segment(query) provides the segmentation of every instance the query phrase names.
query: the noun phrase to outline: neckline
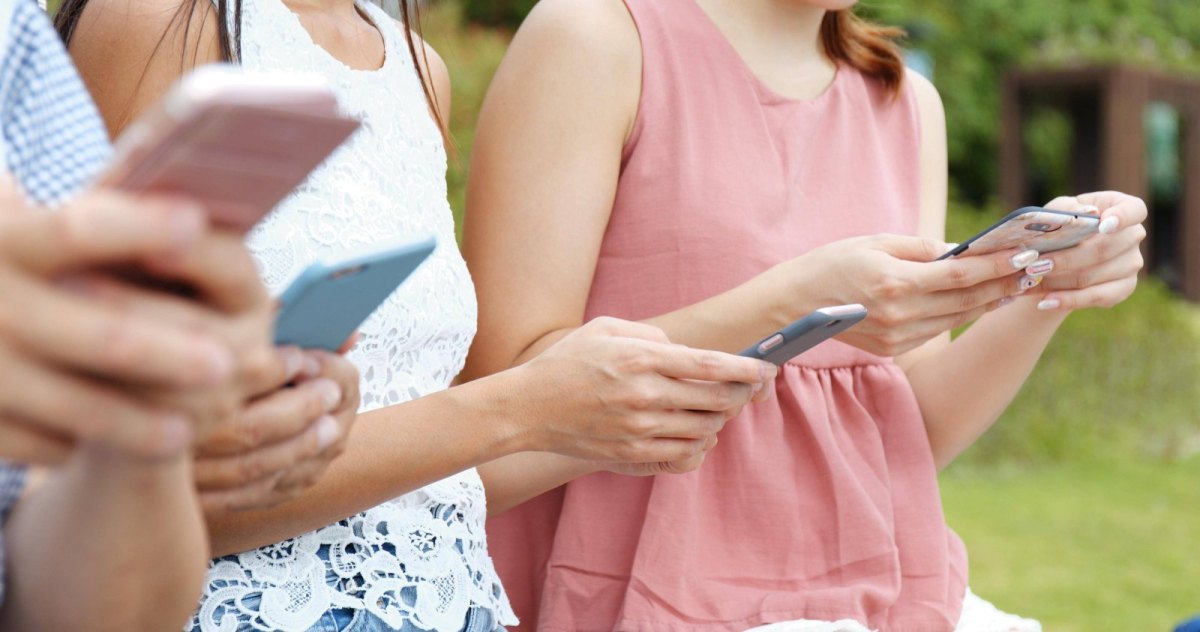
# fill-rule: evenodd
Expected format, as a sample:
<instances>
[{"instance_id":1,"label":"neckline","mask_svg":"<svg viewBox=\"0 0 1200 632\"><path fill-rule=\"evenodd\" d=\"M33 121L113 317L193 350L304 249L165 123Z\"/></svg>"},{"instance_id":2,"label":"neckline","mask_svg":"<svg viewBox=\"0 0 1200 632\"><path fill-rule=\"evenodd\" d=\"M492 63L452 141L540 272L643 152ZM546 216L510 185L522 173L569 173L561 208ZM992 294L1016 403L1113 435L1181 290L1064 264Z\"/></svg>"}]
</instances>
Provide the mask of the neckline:
<instances>
[{"instance_id":1,"label":"neckline","mask_svg":"<svg viewBox=\"0 0 1200 632\"><path fill-rule=\"evenodd\" d=\"M283 0L266 0L278 4L290 18L298 30L302 33L305 40L326 62L336 66L339 70L358 76L373 76L381 74L390 69L393 64L394 53L386 26L380 23L380 16L374 12L372 3L361 0L355 0L355 7L360 14L377 33L382 40L384 51L384 59L378 68L370 69L363 69L351 67L315 41L312 35L304 25L297 13L291 10Z\"/></svg>"},{"instance_id":2,"label":"neckline","mask_svg":"<svg viewBox=\"0 0 1200 632\"><path fill-rule=\"evenodd\" d=\"M716 23L696 0L683 0L696 13L698 18L725 51L736 63L742 74L746 76L760 94L772 103L780 103L806 105L815 105L827 100L846 73L842 64L835 62L835 74L826 86L815 96L805 99L790 97L779 92L766 83L748 63Z\"/></svg>"}]
</instances>

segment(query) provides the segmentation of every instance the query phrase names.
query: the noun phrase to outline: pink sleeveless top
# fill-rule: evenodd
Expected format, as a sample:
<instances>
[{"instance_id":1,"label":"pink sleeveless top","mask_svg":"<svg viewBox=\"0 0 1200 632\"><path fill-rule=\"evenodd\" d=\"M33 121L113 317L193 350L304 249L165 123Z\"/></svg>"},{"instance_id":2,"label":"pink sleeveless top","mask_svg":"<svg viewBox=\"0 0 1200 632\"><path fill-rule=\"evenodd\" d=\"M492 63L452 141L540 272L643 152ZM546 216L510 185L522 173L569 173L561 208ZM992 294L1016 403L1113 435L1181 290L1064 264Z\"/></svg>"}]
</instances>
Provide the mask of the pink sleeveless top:
<instances>
[{"instance_id":1,"label":"pink sleeveless top","mask_svg":"<svg viewBox=\"0 0 1200 632\"><path fill-rule=\"evenodd\" d=\"M688 475L633 478L601 473L580 479L489 522L493 556L526 631L740 631L758 624L803 619L834 621L849 618L886 632L933 632L955 629L967 583L964 546L944 523L934 463L918 405L903 372L889 361L832 340L783 367L773 400L755 405L728 424L702 469ZM825 93L810 101L784 99L760 82L694 0L625 0L642 36L644 71L640 113L625 152L616 200L591 288L587 318L605 315L637 320L672 311L730 289L779 263L835 240L875 233L915 234L918 218L920 132L915 98L909 89L893 100L882 84L844 66Z\"/></svg>"}]
</instances>

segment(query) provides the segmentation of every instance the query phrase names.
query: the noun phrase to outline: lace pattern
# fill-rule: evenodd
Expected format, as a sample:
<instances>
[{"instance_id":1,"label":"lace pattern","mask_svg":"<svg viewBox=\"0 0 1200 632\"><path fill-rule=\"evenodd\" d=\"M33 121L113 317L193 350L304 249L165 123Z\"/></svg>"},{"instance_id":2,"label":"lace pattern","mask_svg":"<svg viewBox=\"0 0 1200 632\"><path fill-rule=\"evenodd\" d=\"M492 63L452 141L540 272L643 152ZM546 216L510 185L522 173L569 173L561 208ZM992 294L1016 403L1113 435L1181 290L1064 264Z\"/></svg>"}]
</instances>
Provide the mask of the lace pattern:
<instances>
[{"instance_id":1,"label":"lace pattern","mask_svg":"<svg viewBox=\"0 0 1200 632\"><path fill-rule=\"evenodd\" d=\"M431 233L439 239L438 251L362 326L360 342L348 356L362 371L362 411L397 404L446 388L462 366L475 330L476 304L472 283L456 243L445 183L446 157L439 131L430 117L415 68L396 24L374 5L360 2L360 9L373 20L384 38L387 58L379 71L351 70L314 43L298 19L280 0L244 0L242 14L242 64L250 69L320 72L333 83L344 110L364 120L363 129L249 235L248 242L268 286L277 293L313 260L382 242ZM266 547L217 560L210 568L202 601L191 627L202 632L231 632L235 630L307 630L330 608L366 609L398 629L406 622L425 630L458 631L472 605L489 609L503 626L517 623L486 550L486 501L480 477L472 469L316 531Z\"/></svg>"}]
</instances>

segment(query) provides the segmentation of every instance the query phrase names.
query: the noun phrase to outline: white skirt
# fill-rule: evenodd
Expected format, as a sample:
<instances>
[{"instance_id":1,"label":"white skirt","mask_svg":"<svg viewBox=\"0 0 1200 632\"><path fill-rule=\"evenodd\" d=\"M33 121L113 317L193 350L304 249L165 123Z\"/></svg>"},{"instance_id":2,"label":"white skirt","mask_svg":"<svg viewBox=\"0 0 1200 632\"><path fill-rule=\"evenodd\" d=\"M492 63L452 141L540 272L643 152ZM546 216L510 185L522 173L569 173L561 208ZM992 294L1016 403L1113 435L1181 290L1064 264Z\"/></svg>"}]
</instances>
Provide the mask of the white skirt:
<instances>
[{"instance_id":1,"label":"white skirt","mask_svg":"<svg viewBox=\"0 0 1200 632\"><path fill-rule=\"evenodd\" d=\"M955 632L1043 632L1039 622L1002 612L992 604L978 597L968 588L965 595L961 617ZM835 622L812 621L800 621L782 622L754 628L747 632L873 632L856 621L846 620Z\"/></svg>"}]
</instances>

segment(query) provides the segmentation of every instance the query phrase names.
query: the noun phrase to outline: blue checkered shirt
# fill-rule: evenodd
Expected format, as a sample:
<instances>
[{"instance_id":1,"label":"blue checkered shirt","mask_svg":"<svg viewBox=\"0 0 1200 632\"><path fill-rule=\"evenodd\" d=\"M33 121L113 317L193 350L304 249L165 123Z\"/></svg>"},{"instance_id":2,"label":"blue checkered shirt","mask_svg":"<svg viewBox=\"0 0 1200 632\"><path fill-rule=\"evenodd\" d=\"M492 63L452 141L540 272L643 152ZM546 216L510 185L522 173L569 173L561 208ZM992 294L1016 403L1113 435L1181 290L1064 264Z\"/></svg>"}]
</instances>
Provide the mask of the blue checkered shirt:
<instances>
[{"instance_id":1,"label":"blue checkered shirt","mask_svg":"<svg viewBox=\"0 0 1200 632\"><path fill-rule=\"evenodd\" d=\"M66 201L93 180L111 156L111 148L104 125L92 100L48 18L34 0L12 0L14 4L0 63L0 139L4 144L2 153L8 170L23 187L33 202L53 206Z\"/></svg>"},{"instance_id":2,"label":"blue checkered shirt","mask_svg":"<svg viewBox=\"0 0 1200 632\"><path fill-rule=\"evenodd\" d=\"M0 460L0 526L4 522L10 509L20 495L24 484L25 472L24 468L12 465ZM3 572L5 564L5 560L2 539L0 539L0 604L3 604L4 592L4 581Z\"/></svg>"},{"instance_id":3,"label":"blue checkered shirt","mask_svg":"<svg viewBox=\"0 0 1200 632\"><path fill-rule=\"evenodd\" d=\"M0 0L0 5L11 5L11 15L0 10L0 20L8 19L7 24L0 24L0 113L0 166L15 177L33 202L55 206L76 194L97 175L110 158L111 149L103 123L88 93L48 18L34 0ZM25 480L25 469L0 460L0 527L20 494ZM0 528L0 604L4 595L4 561L2 533Z\"/></svg>"}]
</instances>

